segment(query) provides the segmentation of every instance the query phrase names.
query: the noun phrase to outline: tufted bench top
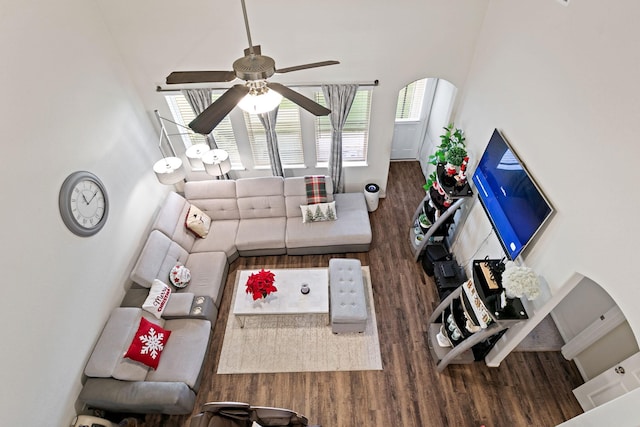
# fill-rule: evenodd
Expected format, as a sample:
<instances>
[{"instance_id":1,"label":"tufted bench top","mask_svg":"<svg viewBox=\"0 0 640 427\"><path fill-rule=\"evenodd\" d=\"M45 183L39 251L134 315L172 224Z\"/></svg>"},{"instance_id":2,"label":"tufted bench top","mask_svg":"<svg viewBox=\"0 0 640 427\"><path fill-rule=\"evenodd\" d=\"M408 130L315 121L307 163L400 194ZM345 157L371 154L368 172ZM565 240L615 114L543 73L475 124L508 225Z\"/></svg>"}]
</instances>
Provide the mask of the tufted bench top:
<instances>
[{"instance_id":1,"label":"tufted bench top","mask_svg":"<svg viewBox=\"0 0 640 427\"><path fill-rule=\"evenodd\" d=\"M334 258L329 261L329 285L331 304L331 323L348 323L361 322L367 320L367 313L366 300L364 292L364 286L360 261L356 259L350 259Z\"/></svg>"}]
</instances>

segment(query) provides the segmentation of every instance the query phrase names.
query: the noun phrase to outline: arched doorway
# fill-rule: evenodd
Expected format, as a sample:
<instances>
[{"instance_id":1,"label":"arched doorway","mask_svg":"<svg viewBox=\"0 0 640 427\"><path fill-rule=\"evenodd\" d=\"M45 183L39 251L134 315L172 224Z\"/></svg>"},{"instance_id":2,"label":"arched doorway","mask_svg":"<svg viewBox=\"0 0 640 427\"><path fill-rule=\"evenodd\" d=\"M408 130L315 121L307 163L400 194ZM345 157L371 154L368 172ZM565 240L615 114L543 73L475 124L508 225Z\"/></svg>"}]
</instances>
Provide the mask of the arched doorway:
<instances>
[{"instance_id":1,"label":"arched doorway","mask_svg":"<svg viewBox=\"0 0 640 427\"><path fill-rule=\"evenodd\" d=\"M391 153L391 160L420 160L423 172L426 172L428 155L439 143L439 136L443 127L449 123L457 91L456 87L446 80L435 78L424 78L410 83L400 90L397 103L394 131Z\"/></svg>"}]
</instances>

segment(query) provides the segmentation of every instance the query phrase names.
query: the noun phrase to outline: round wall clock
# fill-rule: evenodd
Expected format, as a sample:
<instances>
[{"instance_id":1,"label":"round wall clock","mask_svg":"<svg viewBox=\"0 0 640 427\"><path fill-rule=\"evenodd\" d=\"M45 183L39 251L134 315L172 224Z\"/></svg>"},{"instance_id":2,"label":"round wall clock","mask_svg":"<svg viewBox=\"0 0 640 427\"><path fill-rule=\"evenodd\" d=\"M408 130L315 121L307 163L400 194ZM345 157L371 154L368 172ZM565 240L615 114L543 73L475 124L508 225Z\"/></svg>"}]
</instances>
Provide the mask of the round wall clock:
<instances>
[{"instance_id":1,"label":"round wall clock","mask_svg":"<svg viewBox=\"0 0 640 427\"><path fill-rule=\"evenodd\" d=\"M59 197L59 207L62 219L68 229L77 235L85 237L96 234L104 225L106 221L109 209L108 196L105 187L98 177L91 173L86 171L78 171L71 174L66 178L61 187Z\"/></svg>"}]
</instances>

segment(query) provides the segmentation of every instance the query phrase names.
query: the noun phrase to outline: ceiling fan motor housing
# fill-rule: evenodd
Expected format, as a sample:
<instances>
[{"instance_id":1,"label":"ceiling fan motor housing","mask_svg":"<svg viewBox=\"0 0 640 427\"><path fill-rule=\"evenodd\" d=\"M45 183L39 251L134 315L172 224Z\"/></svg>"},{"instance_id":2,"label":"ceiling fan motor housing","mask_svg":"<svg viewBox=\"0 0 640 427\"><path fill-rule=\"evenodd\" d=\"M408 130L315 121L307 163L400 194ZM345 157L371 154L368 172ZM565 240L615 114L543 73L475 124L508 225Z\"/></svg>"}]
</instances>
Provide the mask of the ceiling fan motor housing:
<instances>
[{"instance_id":1,"label":"ceiling fan motor housing","mask_svg":"<svg viewBox=\"0 0 640 427\"><path fill-rule=\"evenodd\" d=\"M275 73L275 62L271 57L260 55L249 55L236 60L233 64L233 69L237 77L245 81L262 80L269 78Z\"/></svg>"}]
</instances>

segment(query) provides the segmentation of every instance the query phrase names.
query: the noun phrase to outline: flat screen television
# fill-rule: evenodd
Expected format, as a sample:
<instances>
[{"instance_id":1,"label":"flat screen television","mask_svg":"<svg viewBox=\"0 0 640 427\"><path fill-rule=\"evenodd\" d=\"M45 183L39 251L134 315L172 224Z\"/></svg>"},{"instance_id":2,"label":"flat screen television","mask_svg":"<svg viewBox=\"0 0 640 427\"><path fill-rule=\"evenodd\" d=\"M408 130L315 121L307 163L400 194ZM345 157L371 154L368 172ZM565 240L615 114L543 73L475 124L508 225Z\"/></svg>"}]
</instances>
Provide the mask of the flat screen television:
<instances>
[{"instance_id":1,"label":"flat screen television","mask_svg":"<svg viewBox=\"0 0 640 427\"><path fill-rule=\"evenodd\" d=\"M522 162L499 131L495 129L473 175L473 181L476 187L479 199L490 220L500 242L508 258L512 260L516 259L553 213L553 208L532 178Z\"/></svg>"}]
</instances>

